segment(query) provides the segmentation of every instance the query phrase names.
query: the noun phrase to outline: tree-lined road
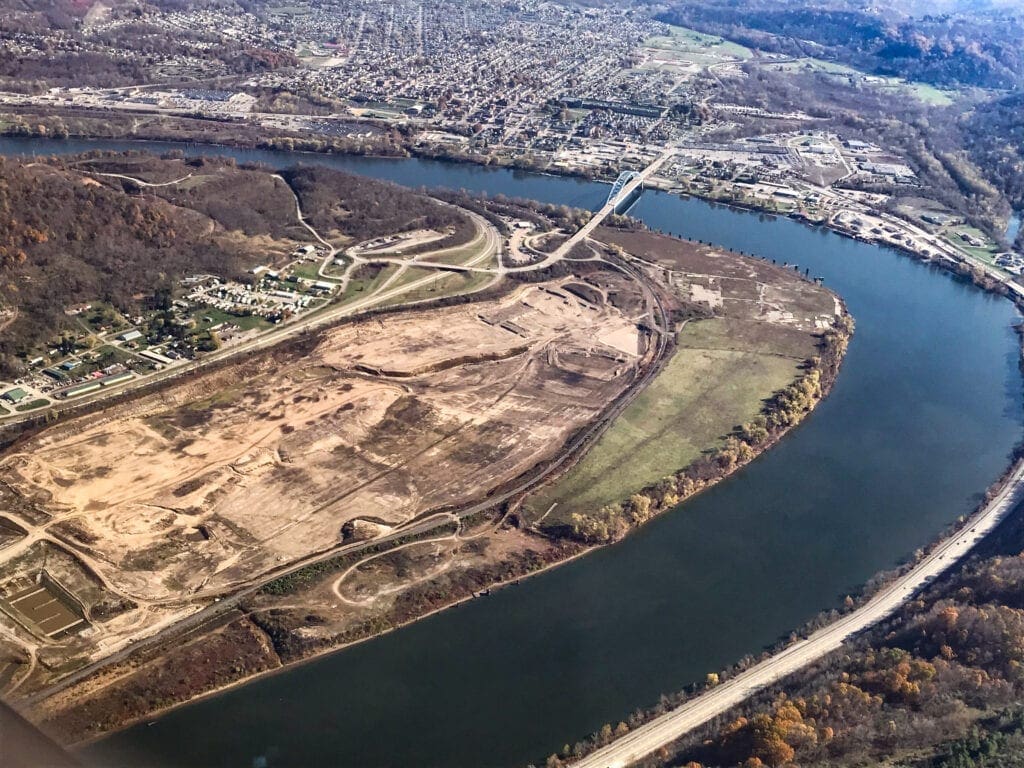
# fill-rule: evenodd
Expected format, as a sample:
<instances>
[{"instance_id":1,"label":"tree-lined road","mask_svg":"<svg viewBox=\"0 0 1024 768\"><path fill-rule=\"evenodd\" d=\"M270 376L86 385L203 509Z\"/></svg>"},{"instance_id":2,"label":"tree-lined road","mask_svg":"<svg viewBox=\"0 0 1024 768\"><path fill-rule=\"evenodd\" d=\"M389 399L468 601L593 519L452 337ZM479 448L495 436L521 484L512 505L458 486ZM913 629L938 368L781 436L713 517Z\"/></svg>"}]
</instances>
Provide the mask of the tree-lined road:
<instances>
[{"instance_id":1,"label":"tree-lined road","mask_svg":"<svg viewBox=\"0 0 1024 768\"><path fill-rule=\"evenodd\" d=\"M624 768L733 708L758 690L775 683L840 647L847 638L868 628L887 617L929 583L956 563L997 526L1024 496L1024 463L1018 463L997 495L958 532L939 545L907 573L879 592L861 607L808 637L795 643L737 676L644 725L573 764L574 768Z\"/></svg>"}]
</instances>

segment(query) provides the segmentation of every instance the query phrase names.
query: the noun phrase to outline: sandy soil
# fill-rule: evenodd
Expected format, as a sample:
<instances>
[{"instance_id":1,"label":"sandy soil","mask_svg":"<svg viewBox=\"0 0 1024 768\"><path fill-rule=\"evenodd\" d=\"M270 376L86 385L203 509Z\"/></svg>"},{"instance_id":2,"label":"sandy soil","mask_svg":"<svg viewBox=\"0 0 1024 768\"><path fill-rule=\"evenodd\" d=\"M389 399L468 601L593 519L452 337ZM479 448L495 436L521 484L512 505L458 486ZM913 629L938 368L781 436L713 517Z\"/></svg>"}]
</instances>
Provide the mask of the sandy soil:
<instances>
[{"instance_id":1,"label":"sandy soil","mask_svg":"<svg viewBox=\"0 0 1024 768\"><path fill-rule=\"evenodd\" d=\"M97 617L84 635L62 640L49 650L58 656L71 648L95 658L124 639L171 620L281 564L337 545L346 522L368 519L386 530L439 507L469 503L557 452L568 436L590 421L631 382L643 345L637 326L595 289L595 301L586 301L550 282L521 288L504 298L458 307L365 320L331 330L302 354L281 351L206 375L120 407L46 430L0 460L0 478L39 525L25 522L30 538L0 550L0 598L34 574L12 555L38 542L60 542L61 550L80 563L86 576L66 579L71 592L88 581L91 591L84 607L130 599L115 617Z\"/></svg>"}]
</instances>

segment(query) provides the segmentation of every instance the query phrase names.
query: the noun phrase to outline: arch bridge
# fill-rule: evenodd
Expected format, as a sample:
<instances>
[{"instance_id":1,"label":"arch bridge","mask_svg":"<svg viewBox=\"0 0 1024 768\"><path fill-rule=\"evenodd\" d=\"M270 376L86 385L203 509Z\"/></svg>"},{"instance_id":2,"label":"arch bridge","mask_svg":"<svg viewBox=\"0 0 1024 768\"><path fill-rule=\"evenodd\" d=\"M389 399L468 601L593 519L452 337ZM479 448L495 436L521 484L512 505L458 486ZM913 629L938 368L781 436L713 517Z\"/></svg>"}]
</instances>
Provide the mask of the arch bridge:
<instances>
[{"instance_id":1,"label":"arch bridge","mask_svg":"<svg viewBox=\"0 0 1024 768\"><path fill-rule=\"evenodd\" d=\"M605 205L614 205L615 213L621 213L628 209L636 201L643 186L642 182L627 195L623 197L623 193L629 185L642 175L636 171L624 171L618 176L611 189L607 198Z\"/></svg>"}]
</instances>

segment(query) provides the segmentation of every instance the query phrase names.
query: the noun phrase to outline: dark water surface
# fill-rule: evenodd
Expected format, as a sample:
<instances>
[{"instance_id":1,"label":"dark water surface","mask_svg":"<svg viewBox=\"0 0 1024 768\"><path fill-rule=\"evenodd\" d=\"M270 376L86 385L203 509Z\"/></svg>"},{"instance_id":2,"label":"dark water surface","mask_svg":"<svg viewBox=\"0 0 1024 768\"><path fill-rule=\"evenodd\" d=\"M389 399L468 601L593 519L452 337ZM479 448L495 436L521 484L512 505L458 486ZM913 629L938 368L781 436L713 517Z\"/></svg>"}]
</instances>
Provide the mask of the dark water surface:
<instances>
[{"instance_id":1,"label":"dark water surface","mask_svg":"<svg viewBox=\"0 0 1024 768\"><path fill-rule=\"evenodd\" d=\"M129 729L85 750L84 757L99 764L269 766L514 766L537 760L673 690L764 647L845 595L878 571L896 565L977 504L982 493L1004 468L1023 423L1014 307L896 253L793 223L648 191L632 212L649 226L807 267L843 296L857 321L857 331L833 394L782 443L731 479L646 526L616 546L391 634L171 712L154 723ZM414 186L447 186L594 208L604 201L607 185L434 162L303 155L303 162L317 162ZM0 141L0 153L138 147L125 143ZM211 151L278 165L292 164L295 155L220 149Z\"/></svg>"}]
</instances>

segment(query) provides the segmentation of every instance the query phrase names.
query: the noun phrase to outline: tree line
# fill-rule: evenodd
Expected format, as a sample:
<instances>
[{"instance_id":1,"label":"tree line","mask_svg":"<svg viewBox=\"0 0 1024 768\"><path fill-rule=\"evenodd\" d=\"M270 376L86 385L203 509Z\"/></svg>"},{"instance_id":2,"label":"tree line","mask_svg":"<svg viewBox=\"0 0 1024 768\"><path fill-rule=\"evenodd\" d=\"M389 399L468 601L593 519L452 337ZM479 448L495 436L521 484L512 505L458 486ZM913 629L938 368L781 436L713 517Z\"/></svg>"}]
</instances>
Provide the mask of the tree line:
<instances>
[{"instance_id":1,"label":"tree line","mask_svg":"<svg viewBox=\"0 0 1024 768\"><path fill-rule=\"evenodd\" d=\"M761 413L729 435L720 448L699 458L687 467L653 485L634 493L625 502L610 504L592 512L574 512L566 529L558 529L559 533L588 544L605 544L621 538L634 526L642 525L655 515L671 508L750 461L789 428L802 420L834 383L855 324L850 315L843 315L820 337L818 355L806 361L804 373L795 381L772 396L766 403Z\"/></svg>"}]
</instances>

